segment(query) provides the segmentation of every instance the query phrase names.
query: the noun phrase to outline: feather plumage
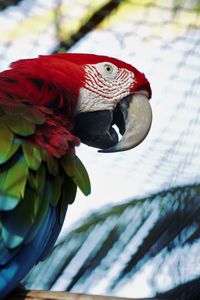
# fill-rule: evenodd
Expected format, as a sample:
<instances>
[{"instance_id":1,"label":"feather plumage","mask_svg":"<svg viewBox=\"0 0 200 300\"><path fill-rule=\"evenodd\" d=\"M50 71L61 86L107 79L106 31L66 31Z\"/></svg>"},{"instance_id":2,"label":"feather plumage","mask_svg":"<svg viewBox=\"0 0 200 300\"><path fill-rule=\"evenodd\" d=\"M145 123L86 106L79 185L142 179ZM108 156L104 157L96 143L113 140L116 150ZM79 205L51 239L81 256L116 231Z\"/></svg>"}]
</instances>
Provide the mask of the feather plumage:
<instances>
[{"instance_id":1,"label":"feather plumage","mask_svg":"<svg viewBox=\"0 0 200 300\"><path fill-rule=\"evenodd\" d=\"M38 60L23 61L13 64L10 70L0 73L0 197L0 297L4 296L11 290L16 287L32 266L47 255L52 248L62 227L68 204L73 203L78 185L84 194L90 193L90 184L86 170L75 155L74 146L79 144L79 139L71 133L73 126L73 116L76 104L74 95L66 94L66 82L68 78L59 67L52 69L55 61ZM37 71L40 65L40 72Z\"/></svg>"}]
</instances>

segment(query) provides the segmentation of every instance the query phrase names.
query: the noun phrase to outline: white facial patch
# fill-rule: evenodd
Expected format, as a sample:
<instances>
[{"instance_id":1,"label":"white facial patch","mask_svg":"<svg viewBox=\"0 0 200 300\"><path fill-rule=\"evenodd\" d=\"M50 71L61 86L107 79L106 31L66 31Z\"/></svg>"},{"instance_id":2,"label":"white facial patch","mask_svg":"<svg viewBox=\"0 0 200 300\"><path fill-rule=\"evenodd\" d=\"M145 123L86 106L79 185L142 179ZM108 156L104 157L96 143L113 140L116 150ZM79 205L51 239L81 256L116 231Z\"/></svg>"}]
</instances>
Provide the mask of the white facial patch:
<instances>
[{"instance_id":1,"label":"white facial patch","mask_svg":"<svg viewBox=\"0 0 200 300\"><path fill-rule=\"evenodd\" d=\"M130 88L133 84L135 82L134 78L134 74L130 71L123 68L119 68L115 65L109 62L97 63L99 64L87 65L85 67L85 80L85 87L80 89L79 99L77 109L78 113L87 111L87 112L91 111L104 110L110 110L114 108L121 99L127 96L130 92Z\"/></svg>"}]
</instances>

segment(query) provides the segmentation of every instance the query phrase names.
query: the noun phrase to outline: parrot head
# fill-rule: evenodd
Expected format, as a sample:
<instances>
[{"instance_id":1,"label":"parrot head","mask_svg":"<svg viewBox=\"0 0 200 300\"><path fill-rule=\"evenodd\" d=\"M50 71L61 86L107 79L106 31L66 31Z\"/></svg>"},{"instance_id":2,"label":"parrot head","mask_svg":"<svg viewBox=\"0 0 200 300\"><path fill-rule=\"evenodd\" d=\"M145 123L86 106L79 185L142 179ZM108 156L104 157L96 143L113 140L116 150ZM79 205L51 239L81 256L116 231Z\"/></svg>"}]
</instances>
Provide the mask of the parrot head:
<instances>
[{"instance_id":1,"label":"parrot head","mask_svg":"<svg viewBox=\"0 0 200 300\"><path fill-rule=\"evenodd\" d=\"M93 147L99 148L101 152L114 152L127 150L136 146L144 140L150 129L152 120L152 113L149 101L151 97L151 89L150 84L143 73L139 72L136 68L129 64L117 59L105 56L94 55L94 54L63 53L46 56L41 56L35 59L22 60L14 63L11 66L15 72L17 71L27 78L32 78L32 82L38 86L39 95L34 94L35 90L31 89L21 90L22 96L16 91L18 98L32 98L32 102L37 104L58 107L67 113L66 118L70 117L73 123L73 129L72 133L79 138L84 143ZM16 86L21 86L28 84L22 82ZM53 86L54 89L47 88ZM64 110L64 105L68 109ZM45 85L44 82L49 83Z\"/></svg>"},{"instance_id":2,"label":"parrot head","mask_svg":"<svg viewBox=\"0 0 200 300\"><path fill-rule=\"evenodd\" d=\"M143 141L147 135L151 126L152 118L152 113L149 101L151 97L151 88L149 83L144 74L140 72L131 65L117 59L104 56L91 55L87 54L80 54L77 56L73 54L68 54L68 58L74 63L81 65L84 71L83 85L80 87L76 112L74 134L80 138L83 143L93 147L100 148L99 152L106 152L104 153L123 151L133 148ZM121 139L119 141L119 135L121 135Z\"/></svg>"}]
</instances>

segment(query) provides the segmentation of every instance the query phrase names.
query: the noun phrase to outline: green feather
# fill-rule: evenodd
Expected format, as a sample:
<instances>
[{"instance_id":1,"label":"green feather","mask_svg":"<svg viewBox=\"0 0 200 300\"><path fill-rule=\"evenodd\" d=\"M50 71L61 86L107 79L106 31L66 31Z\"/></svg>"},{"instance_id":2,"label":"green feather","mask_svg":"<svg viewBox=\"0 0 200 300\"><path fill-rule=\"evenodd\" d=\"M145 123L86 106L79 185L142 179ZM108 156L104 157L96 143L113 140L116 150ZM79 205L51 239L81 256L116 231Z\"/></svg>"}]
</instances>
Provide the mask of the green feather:
<instances>
[{"instance_id":1,"label":"green feather","mask_svg":"<svg viewBox=\"0 0 200 300\"><path fill-rule=\"evenodd\" d=\"M59 173L59 167L58 162L53 156L49 154L49 156L47 153L46 158L47 164L49 173L55 176Z\"/></svg>"},{"instance_id":2,"label":"green feather","mask_svg":"<svg viewBox=\"0 0 200 300\"><path fill-rule=\"evenodd\" d=\"M5 162L16 152L20 145L19 140L18 142L15 138L14 140L14 134L9 130L7 126L0 121L0 164L4 163Z\"/></svg>"},{"instance_id":3,"label":"green feather","mask_svg":"<svg viewBox=\"0 0 200 300\"><path fill-rule=\"evenodd\" d=\"M6 115L10 115L13 117L18 115L27 120L33 123L40 125L44 123L45 121L45 114L41 111L39 110L37 106L30 106L30 104L28 102L27 104L23 103L16 102L16 103L13 101L8 101L5 103L0 103L1 109L3 110Z\"/></svg>"},{"instance_id":4,"label":"green feather","mask_svg":"<svg viewBox=\"0 0 200 300\"><path fill-rule=\"evenodd\" d=\"M76 195L77 190L77 186L74 182L72 178L66 175L64 177L64 184L63 193L63 197L62 199L66 201L67 201L68 204L72 204L74 202Z\"/></svg>"},{"instance_id":5,"label":"green feather","mask_svg":"<svg viewBox=\"0 0 200 300\"><path fill-rule=\"evenodd\" d=\"M0 100L0 105L3 112L5 112L2 114L11 115L19 115L23 113L27 110L27 105L23 103L19 103L17 100L16 102L12 100L7 100L7 101L2 103Z\"/></svg>"},{"instance_id":6,"label":"green feather","mask_svg":"<svg viewBox=\"0 0 200 300\"><path fill-rule=\"evenodd\" d=\"M35 125L34 123L29 121L18 115L3 115L5 116L1 117L2 121L15 133L22 136L28 136L33 134L35 130Z\"/></svg>"},{"instance_id":7,"label":"green feather","mask_svg":"<svg viewBox=\"0 0 200 300\"><path fill-rule=\"evenodd\" d=\"M3 234L4 241L7 247L12 248L20 245L24 241L28 242L34 237L38 230L41 223L50 204L50 200L52 205L56 205L60 197L61 191L61 180L58 176L55 178L50 175L46 176L46 168L45 164L42 164L36 172L30 170L28 176L28 183L25 190L24 197L14 209L5 212L2 216L2 221L4 236Z\"/></svg>"},{"instance_id":8,"label":"green feather","mask_svg":"<svg viewBox=\"0 0 200 300\"><path fill-rule=\"evenodd\" d=\"M47 195L47 191L49 184L49 179L47 175L46 177L46 170L44 165L41 165L40 169L37 172L36 179L37 177L38 182L38 186L37 193L39 193L40 197L40 201L36 216L33 224L26 238L25 239L26 242L28 242L33 239L39 228L44 218L48 208L50 204L50 200L48 196Z\"/></svg>"},{"instance_id":9,"label":"green feather","mask_svg":"<svg viewBox=\"0 0 200 300\"><path fill-rule=\"evenodd\" d=\"M3 241L7 248L12 249L13 249L20 245L23 241L23 237L17 236L12 234L4 228L2 230L2 237Z\"/></svg>"},{"instance_id":10,"label":"green feather","mask_svg":"<svg viewBox=\"0 0 200 300\"><path fill-rule=\"evenodd\" d=\"M11 237L12 236L19 237L18 241L19 243L23 241L26 236L34 223L37 215L41 206L42 200L39 194L35 191L31 189L27 186L26 189L24 197L17 206L13 210L4 212L1 219L2 219L2 223L3 229L5 229L7 233L6 238L3 237L6 244L9 248L10 248L14 247L10 244L9 240L10 242L9 233Z\"/></svg>"},{"instance_id":11,"label":"green feather","mask_svg":"<svg viewBox=\"0 0 200 300\"><path fill-rule=\"evenodd\" d=\"M19 204L20 198L18 197L14 197L6 195L5 196L1 190L0 188L0 210L10 210L17 206L18 202ZM1 182L0 184L1 186Z\"/></svg>"},{"instance_id":12,"label":"green feather","mask_svg":"<svg viewBox=\"0 0 200 300\"><path fill-rule=\"evenodd\" d=\"M60 198L62 185L62 180L60 176L50 176L49 181L48 193L49 202L50 202L52 206L56 206Z\"/></svg>"},{"instance_id":13,"label":"green feather","mask_svg":"<svg viewBox=\"0 0 200 300\"><path fill-rule=\"evenodd\" d=\"M44 200L48 200L47 198L43 197L43 198L40 204L41 204L36 217L35 216L34 222L29 231L26 237L25 238L25 242L27 243L31 241L35 236L37 233L44 218L46 213L49 206L49 202Z\"/></svg>"},{"instance_id":14,"label":"green feather","mask_svg":"<svg viewBox=\"0 0 200 300\"><path fill-rule=\"evenodd\" d=\"M48 153L46 149L41 149L40 147L40 151L41 157L43 162L46 162L47 161Z\"/></svg>"},{"instance_id":15,"label":"green feather","mask_svg":"<svg viewBox=\"0 0 200 300\"><path fill-rule=\"evenodd\" d=\"M40 168L36 171L38 172L32 172L30 169L28 176L28 183L31 188L38 191L38 192L43 193L44 187L45 187L46 173L46 169L44 164L41 164Z\"/></svg>"},{"instance_id":16,"label":"green feather","mask_svg":"<svg viewBox=\"0 0 200 300\"><path fill-rule=\"evenodd\" d=\"M61 202L60 215L60 224L61 222L61 225L64 220L66 213L66 212L68 205L69 204L73 203L75 199L77 190L77 186L71 178L67 176L65 176L64 181L65 182L63 186Z\"/></svg>"},{"instance_id":17,"label":"green feather","mask_svg":"<svg viewBox=\"0 0 200 300\"><path fill-rule=\"evenodd\" d=\"M21 144L21 142L18 138L14 138L12 145L9 152L7 156L7 161L16 153L19 148Z\"/></svg>"},{"instance_id":18,"label":"green feather","mask_svg":"<svg viewBox=\"0 0 200 300\"><path fill-rule=\"evenodd\" d=\"M26 238L25 239L26 242L28 242L34 237L38 230L41 223L50 204L55 207L60 199L62 186L62 181L60 175L55 176L48 174L45 177L46 171L46 166L43 162L37 172L34 172L30 171L29 173L29 177L28 181L30 185L30 181L31 183L31 187L37 190L37 191L41 196L42 201L33 225L32 226Z\"/></svg>"},{"instance_id":19,"label":"green feather","mask_svg":"<svg viewBox=\"0 0 200 300\"><path fill-rule=\"evenodd\" d=\"M12 166L10 162L10 166L7 169L0 172L0 209L5 210L12 209L18 204L20 200L24 195L25 187L28 175L28 166L24 158L20 157Z\"/></svg>"},{"instance_id":20,"label":"green feather","mask_svg":"<svg viewBox=\"0 0 200 300\"><path fill-rule=\"evenodd\" d=\"M66 156L62 157L61 162L62 165L65 171L68 176L73 177L76 172L76 167L75 163L74 156L71 150L69 150Z\"/></svg>"},{"instance_id":21,"label":"green feather","mask_svg":"<svg viewBox=\"0 0 200 300\"><path fill-rule=\"evenodd\" d=\"M75 156L76 172L74 177L74 181L80 189L86 196L90 194L91 192L91 186L89 176L85 167L81 161L77 156Z\"/></svg>"},{"instance_id":22,"label":"green feather","mask_svg":"<svg viewBox=\"0 0 200 300\"><path fill-rule=\"evenodd\" d=\"M30 171L29 174L28 178L28 182L31 188L36 190L40 192L41 193L45 192L44 193L43 197L47 198L49 203L53 206L55 206L60 198L62 186L62 180L60 175L55 176L48 174L46 178L45 175L45 166L43 163L36 173Z\"/></svg>"},{"instance_id":23,"label":"green feather","mask_svg":"<svg viewBox=\"0 0 200 300\"><path fill-rule=\"evenodd\" d=\"M35 147L31 144L29 142L23 141L22 143L22 147L25 159L30 169L34 170L36 171L39 167L42 161L39 149Z\"/></svg>"},{"instance_id":24,"label":"green feather","mask_svg":"<svg viewBox=\"0 0 200 300\"><path fill-rule=\"evenodd\" d=\"M22 112L22 117L27 120L33 123L40 125L44 123L45 122L45 118L44 114L40 111L39 112L38 108L33 107L29 107L23 114Z\"/></svg>"},{"instance_id":25,"label":"green feather","mask_svg":"<svg viewBox=\"0 0 200 300\"><path fill-rule=\"evenodd\" d=\"M91 191L91 186L88 174L84 166L80 160L77 156L73 156L73 153L70 151L68 151L68 154L64 157L61 159L61 163L67 175L71 177L75 183L85 195L89 195Z\"/></svg>"},{"instance_id":26,"label":"green feather","mask_svg":"<svg viewBox=\"0 0 200 300\"><path fill-rule=\"evenodd\" d=\"M29 185L32 189L36 190L38 185L37 180L34 173L30 171L29 171L27 179Z\"/></svg>"},{"instance_id":27,"label":"green feather","mask_svg":"<svg viewBox=\"0 0 200 300\"><path fill-rule=\"evenodd\" d=\"M9 153L12 146L13 141L14 137L14 134L8 129L6 125L4 125L1 121L0 123L0 163L3 163L8 160L7 159L8 153Z\"/></svg>"}]
</instances>

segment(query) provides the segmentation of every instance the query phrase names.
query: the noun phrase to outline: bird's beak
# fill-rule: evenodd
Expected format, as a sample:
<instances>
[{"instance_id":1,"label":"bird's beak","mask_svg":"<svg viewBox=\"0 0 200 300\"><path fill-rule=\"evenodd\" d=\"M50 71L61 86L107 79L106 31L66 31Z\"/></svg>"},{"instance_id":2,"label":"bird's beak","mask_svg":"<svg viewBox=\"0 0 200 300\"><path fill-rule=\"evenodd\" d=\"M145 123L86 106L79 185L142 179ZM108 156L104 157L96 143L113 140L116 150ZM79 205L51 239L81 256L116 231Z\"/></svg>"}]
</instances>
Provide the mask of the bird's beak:
<instances>
[{"instance_id":1,"label":"bird's beak","mask_svg":"<svg viewBox=\"0 0 200 300\"><path fill-rule=\"evenodd\" d=\"M133 148L142 142L147 135L150 129L152 121L152 112L148 97L148 92L144 90L136 92L121 100L114 111L106 110L82 113L77 115L75 124L76 124L74 132L81 140L84 144L102 149L98 152L108 153L128 150ZM115 124L120 130L119 131L122 136L120 140L117 133L113 127Z\"/></svg>"},{"instance_id":2,"label":"bird's beak","mask_svg":"<svg viewBox=\"0 0 200 300\"><path fill-rule=\"evenodd\" d=\"M119 105L119 109L123 116L124 124L124 130L122 125L122 137L120 141L112 147L105 149L99 151L108 153L111 152L116 152L128 150L133 148L139 144L144 140L148 133L150 129L152 121L152 112L151 108L146 91L142 91L132 94L128 98L123 100ZM119 123L119 129L121 127Z\"/></svg>"}]
</instances>

